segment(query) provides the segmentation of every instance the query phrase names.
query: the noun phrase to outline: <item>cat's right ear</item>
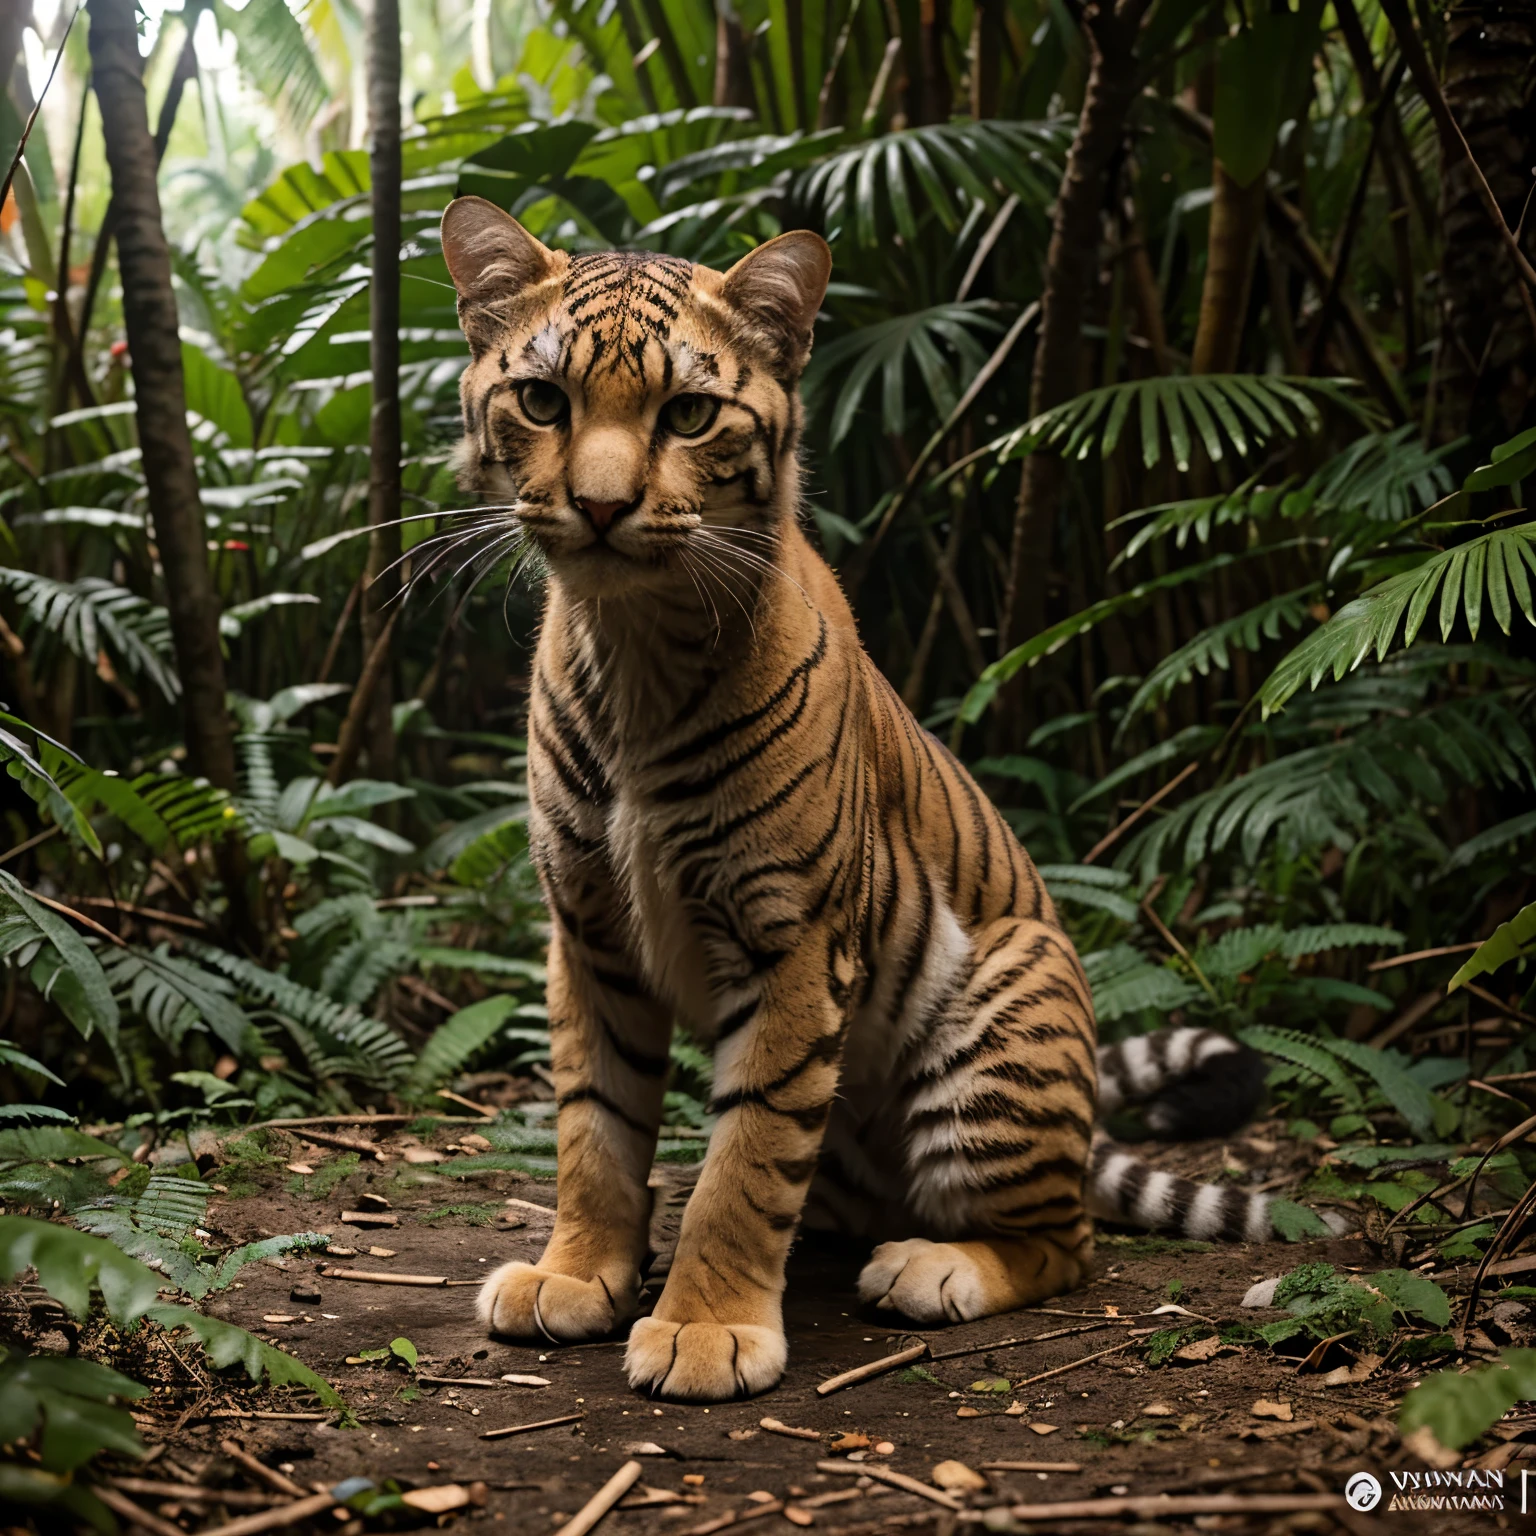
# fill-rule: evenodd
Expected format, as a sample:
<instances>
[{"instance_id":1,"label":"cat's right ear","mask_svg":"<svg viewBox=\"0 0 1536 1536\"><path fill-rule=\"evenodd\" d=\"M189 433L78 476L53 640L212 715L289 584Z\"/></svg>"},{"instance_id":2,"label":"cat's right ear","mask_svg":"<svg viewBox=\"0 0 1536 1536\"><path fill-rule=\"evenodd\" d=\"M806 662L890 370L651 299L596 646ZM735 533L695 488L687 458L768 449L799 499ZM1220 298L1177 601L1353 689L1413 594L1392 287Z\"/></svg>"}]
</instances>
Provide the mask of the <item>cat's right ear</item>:
<instances>
[{"instance_id":1,"label":"cat's right ear","mask_svg":"<svg viewBox=\"0 0 1536 1536\"><path fill-rule=\"evenodd\" d=\"M557 274L561 260L498 206L480 197L463 196L450 203L443 216L441 230L444 258L458 294L459 322L476 354L490 346L499 327L494 309L523 290Z\"/></svg>"}]
</instances>

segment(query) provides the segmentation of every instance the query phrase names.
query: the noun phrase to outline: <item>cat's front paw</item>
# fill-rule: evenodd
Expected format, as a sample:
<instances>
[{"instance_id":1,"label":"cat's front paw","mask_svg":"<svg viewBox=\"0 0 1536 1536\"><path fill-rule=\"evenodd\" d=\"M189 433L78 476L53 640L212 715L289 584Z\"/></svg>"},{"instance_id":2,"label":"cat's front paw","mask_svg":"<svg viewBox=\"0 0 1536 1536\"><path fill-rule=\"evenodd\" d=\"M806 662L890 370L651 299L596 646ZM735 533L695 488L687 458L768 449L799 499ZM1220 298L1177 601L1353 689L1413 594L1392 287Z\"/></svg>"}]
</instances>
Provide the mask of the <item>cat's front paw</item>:
<instances>
[{"instance_id":1,"label":"cat's front paw","mask_svg":"<svg viewBox=\"0 0 1536 1536\"><path fill-rule=\"evenodd\" d=\"M958 1245L913 1239L879 1245L859 1276L858 1292L861 1302L897 1312L914 1321L926 1324L957 1323L985 1315L997 1309L988 1302L984 1279L973 1257Z\"/></svg>"},{"instance_id":2,"label":"cat's front paw","mask_svg":"<svg viewBox=\"0 0 1536 1536\"><path fill-rule=\"evenodd\" d=\"M605 1337L634 1313L635 1297L634 1286L615 1290L601 1277L585 1280L519 1261L506 1263L488 1277L477 1298L477 1315L491 1333L516 1338L541 1340L561 1344Z\"/></svg>"},{"instance_id":3,"label":"cat's front paw","mask_svg":"<svg viewBox=\"0 0 1536 1536\"><path fill-rule=\"evenodd\" d=\"M722 1324L711 1321L675 1323L650 1317L637 1320L630 1334L625 1364L631 1385L656 1397L689 1402L721 1402L762 1392L775 1385L785 1371L787 1344L781 1328L742 1324Z\"/></svg>"}]
</instances>

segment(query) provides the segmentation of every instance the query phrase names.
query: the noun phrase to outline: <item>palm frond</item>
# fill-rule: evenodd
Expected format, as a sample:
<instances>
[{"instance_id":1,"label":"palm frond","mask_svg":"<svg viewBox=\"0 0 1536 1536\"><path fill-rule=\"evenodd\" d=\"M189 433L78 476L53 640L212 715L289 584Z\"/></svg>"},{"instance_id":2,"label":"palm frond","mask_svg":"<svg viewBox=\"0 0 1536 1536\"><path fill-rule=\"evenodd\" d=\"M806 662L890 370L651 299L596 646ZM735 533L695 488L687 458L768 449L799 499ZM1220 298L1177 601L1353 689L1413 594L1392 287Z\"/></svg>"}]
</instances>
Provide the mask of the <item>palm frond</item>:
<instances>
[{"instance_id":1,"label":"palm frond","mask_svg":"<svg viewBox=\"0 0 1536 1536\"><path fill-rule=\"evenodd\" d=\"M1139 380L1093 389L1028 421L995 443L1001 461L1044 450L1072 460L1112 456L1133 419L1139 434L1142 464L1150 470L1160 462L1166 445L1179 472L1188 471L1197 442L1213 462L1221 462L1230 452L1243 459L1277 439L1296 439L1322 430L1325 405L1364 425L1372 421L1366 408L1339 382L1302 377L1241 374L1212 374Z\"/></svg>"},{"instance_id":2,"label":"palm frond","mask_svg":"<svg viewBox=\"0 0 1536 1536\"><path fill-rule=\"evenodd\" d=\"M1151 670L1126 705L1125 714L1116 737L1126 731L1139 714L1167 700L1178 687L1193 680L1195 674L1209 676L1213 668L1222 671L1230 670L1232 650L1256 652L1266 640L1278 640L1283 628L1299 629L1306 621L1322 589L1319 583L1312 584L1266 599L1245 612L1207 628L1159 661Z\"/></svg>"},{"instance_id":3,"label":"palm frond","mask_svg":"<svg viewBox=\"0 0 1536 1536\"><path fill-rule=\"evenodd\" d=\"M909 242L918 239L921 216L929 211L948 233L957 233L966 217L966 201L992 210L1010 194L1043 216L1055 196L1067 136L1063 123L957 119L951 122L904 129L838 149L800 177L794 190L795 200L817 214L832 239L847 231L860 246L873 247L893 231Z\"/></svg>"},{"instance_id":4,"label":"palm frond","mask_svg":"<svg viewBox=\"0 0 1536 1536\"><path fill-rule=\"evenodd\" d=\"M1277 667L1260 691L1265 716L1279 710L1303 685L1315 689L1328 674L1336 681L1362 664L1374 652L1377 661L1385 658L1402 626L1402 645L1412 646L1439 592L1438 618L1442 640L1448 640L1458 618L1463 615L1474 641L1480 632L1485 596L1490 613L1504 634L1509 635L1515 607L1535 626L1536 622L1529 571L1536 571L1536 522L1521 527L1495 530L1424 560L1421 565L1385 580L1340 610L1292 651Z\"/></svg>"}]
</instances>

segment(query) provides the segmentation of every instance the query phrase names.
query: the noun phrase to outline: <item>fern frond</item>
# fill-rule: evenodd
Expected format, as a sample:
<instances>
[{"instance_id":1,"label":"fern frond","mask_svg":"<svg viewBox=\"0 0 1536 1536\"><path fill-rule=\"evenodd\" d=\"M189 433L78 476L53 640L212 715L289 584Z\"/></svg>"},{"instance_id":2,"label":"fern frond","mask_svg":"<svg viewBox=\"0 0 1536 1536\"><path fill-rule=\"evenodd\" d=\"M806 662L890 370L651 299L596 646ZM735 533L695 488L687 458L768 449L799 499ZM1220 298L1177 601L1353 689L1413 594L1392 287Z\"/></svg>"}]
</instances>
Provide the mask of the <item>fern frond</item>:
<instances>
[{"instance_id":1,"label":"fern frond","mask_svg":"<svg viewBox=\"0 0 1536 1536\"><path fill-rule=\"evenodd\" d=\"M1320 1039L1297 1031L1268 1026L1253 1026L1237 1032L1238 1038L1252 1048L1298 1068L1307 1076L1331 1089L1347 1110L1358 1111L1363 1103L1358 1086L1343 1069L1338 1059L1324 1048Z\"/></svg>"},{"instance_id":2,"label":"fern frond","mask_svg":"<svg viewBox=\"0 0 1536 1536\"><path fill-rule=\"evenodd\" d=\"M1232 649L1256 652L1266 640L1279 640L1283 628L1298 629L1307 621L1311 607L1322 591L1319 583L1312 584L1265 600L1240 615L1211 626L1162 659L1152 669L1127 704L1117 741L1139 714L1165 701L1179 686L1192 681L1196 673L1208 677L1213 669L1230 670Z\"/></svg>"},{"instance_id":3,"label":"fern frond","mask_svg":"<svg viewBox=\"0 0 1536 1536\"><path fill-rule=\"evenodd\" d=\"M1496 530L1428 558L1412 570L1391 577L1341 609L1297 647L1277 667L1260 691L1265 717L1279 710L1303 685L1315 689L1328 673L1336 681L1362 664L1373 651L1378 662L1384 659L1402 625L1402 644L1410 647L1427 618L1438 591L1440 636L1446 641L1463 611L1474 641L1479 633L1485 595L1490 612L1504 634L1509 635L1515 607L1536 626L1530 574L1536 571L1536 522L1522 527Z\"/></svg>"},{"instance_id":4,"label":"fern frond","mask_svg":"<svg viewBox=\"0 0 1536 1536\"><path fill-rule=\"evenodd\" d=\"M1121 944L1084 955L1082 961L1093 993L1095 1012L1101 1022L1111 1022L1126 1015L1149 1009L1164 1012L1183 1006L1201 994L1199 987L1165 966L1152 964L1130 945Z\"/></svg>"},{"instance_id":5,"label":"fern frond","mask_svg":"<svg viewBox=\"0 0 1536 1536\"><path fill-rule=\"evenodd\" d=\"M1070 461L1112 456L1132 419L1137 423L1143 465L1150 470L1161 461L1166 443L1178 471L1188 472L1197 440L1214 463L1224 459L1231 450L1241 459L1280 437L1294 439L1321 431L1325 403L1359 421L1370 420L1364 407L1340 383L1312 378L1245 374L1212 374L1139 380L1096 388L1037 416L998 441L999 459L1006 460L1037 451L1051 451Z\"/></svg>"},{"instance_id":6,"label":"fern frond","mask_svg":"<svg viewBox=\"0 0 1536 1536\"><path fill-rule=\"evenodd\" d=\"M150 950L135 946L109 953L103 964L115 994L124 1000L131 1011L144 1019L166 1045L177 1050L187 1029L204 1025L234 1053L250 1055L256 1048L251 1023L232 998L229 984L192 959L172 953L167 943Z\"/></svg>"},{"instance_id":7,"label":"fern frond","mask_svg":"<svg viewBox=\"0 0 1536 1536\"><path fill-rule=\"evenodd\" d=\"M30 622L94 668L104 646L126 674L149 679L170 702L177 699L181 691L171 643L168 612L132 592L99 578L89 577L64 583L31 571L0 566L0 585L12 591Z\"/></svg>"},{"instance_id":8,"label":"fern frond","mask_svg":"<svg viewBox=\"0 0 1536 1536\"><path fill-rule=\"evenodd\" d=\"M907 242L918 239L920 212L931 211L945 229L956 234L964 221L965 201L995 209L1004 194L1012 194L1043 217L1054 196L1066 137L1062 122L1033 123L995 118L983 120L964 119L895 131L835 151L799 179L796 201L820 211L825 227L850 229L860 246L875 247L893 229Z\"/></svg>"},{"instance_id":9,"label":"fern frond","mask_svg":"<svg viewBox=\"0 0 1536 1536\"><path fill-rule=\"evenodd\" d=\"M188 946L202 964L233 981L242 992L269 1005L282 1019L290 1019L320 1038L321 1046L327 1038L347 1048L355 1060L354 1072L391 1087L406 1076L415 1058L407 1044L388 1026L303 985L234 954L199 942Z\"/></svg>"},{"instance_id":10,"label":"fern frond","mask_svg":"<svg viewBox=\"0 0 1536 1536\"><path fill-rule=\"evenodd\" d=\"M1303 926L1286 931L1281 947L1286 958L1293 959L1333 949L1380 945L1401 946L1405 941L1403 934L1389 927L1350 923Z\"/></svg>"},{"instance_id":11,"label":"fern frond","mask_svg":"<svg viewBox=\"0 0 1536 1536\"><path fill-rule=\"evenodd\" d=\"M221 26L237 37L239 65L270 104L278 106L292 129L302 132L331 95L299 20L284 0L252 0L238 11L217 0L214 9Z\"/></svg>"},{"instance_id":12,"label":"fern frond","mask_svg":"<svg viewBox=\"0 0 1536 1536\"><path fill-rule=\"evenodd\" d=\"M1426 1139L1434 1132L1437 1101L1434 1095L1408 1074L1398 1053L1381 1050L1353 1040L1318 1036L1318 1044L1369 1077L1418 1138Z\"/></svg>"},{"instance_id":13,"label":"fern frond","mask_svg":"<svg viewBox=\"0 0 1536 1536\"><path fill-rule=\"evenodd\" d=\"M519 1005L516 999L505 995L493 995L458 1011L437 1028L413 1066L402 1090L406 1096L419 1099L448 1081L496 1037L506 1023L517 1013Z\"/></svg>"}]
</instances>

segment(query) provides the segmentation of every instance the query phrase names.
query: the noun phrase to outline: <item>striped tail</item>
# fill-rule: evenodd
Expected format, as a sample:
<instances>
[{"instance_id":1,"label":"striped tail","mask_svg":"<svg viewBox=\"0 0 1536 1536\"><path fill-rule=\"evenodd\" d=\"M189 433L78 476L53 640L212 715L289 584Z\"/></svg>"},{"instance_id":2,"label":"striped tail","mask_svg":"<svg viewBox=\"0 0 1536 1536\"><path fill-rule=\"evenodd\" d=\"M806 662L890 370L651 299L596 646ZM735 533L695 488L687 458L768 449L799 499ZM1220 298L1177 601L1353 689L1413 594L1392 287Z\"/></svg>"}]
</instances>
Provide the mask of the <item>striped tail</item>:
<instances>
[{"instance_id":1,"label":"striped tail","mask_svg":"<svg viewBox=\"0 0 1536 1536\"><path fill-rule=\"evenodd\" d=\"M1262 1096L1266 1068L1258 1053L1211 1030L1175 1028L1133 1038L1098 1050L1099 1112L1102 1117L1133 1103L1141 1106L1147 1125L1159 1135L1173 1139L1231 1134L1248 1120ZM1227 1186L1200 1184L1155 1168L1096 1131L1088 1172L1086 1198L1093 1215L1195 1239L1262 1242L1273 1235L1268 1198Z\"/></svg>"}]
</instances>

